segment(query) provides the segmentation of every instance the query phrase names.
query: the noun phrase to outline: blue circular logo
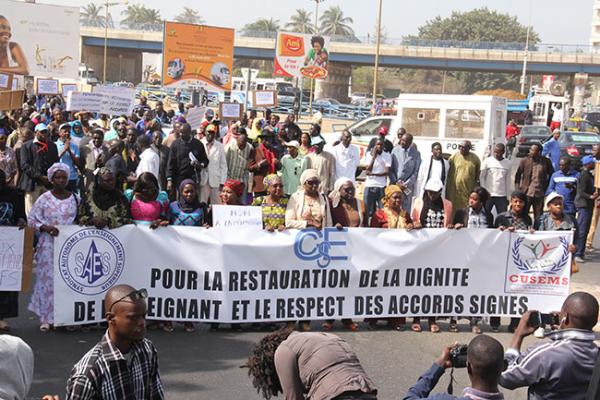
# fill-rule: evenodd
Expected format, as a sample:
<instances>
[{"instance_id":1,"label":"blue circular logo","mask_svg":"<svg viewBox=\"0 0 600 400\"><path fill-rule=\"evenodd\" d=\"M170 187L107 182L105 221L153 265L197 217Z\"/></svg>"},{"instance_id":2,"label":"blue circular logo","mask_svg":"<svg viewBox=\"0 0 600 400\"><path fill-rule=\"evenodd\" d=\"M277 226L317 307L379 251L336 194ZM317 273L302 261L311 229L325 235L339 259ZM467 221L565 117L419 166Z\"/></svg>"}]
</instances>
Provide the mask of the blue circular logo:
<instances>
[{"instance_id":1,"label":"blue circular logo","mask_svg":"<svg viewBox=\"0 0 600 400\"><path fill-rule=\"evenodd\" d=\"M92 228L87 228L79 231L70 236L64 243L59 252L59 268L60 274L65 283L75 292L86 295L95 295L105 292L117 282L123 271L125 259L125 254L123 246L116 236L108 230L104 230Z\"/></svg>"}]
</instances>

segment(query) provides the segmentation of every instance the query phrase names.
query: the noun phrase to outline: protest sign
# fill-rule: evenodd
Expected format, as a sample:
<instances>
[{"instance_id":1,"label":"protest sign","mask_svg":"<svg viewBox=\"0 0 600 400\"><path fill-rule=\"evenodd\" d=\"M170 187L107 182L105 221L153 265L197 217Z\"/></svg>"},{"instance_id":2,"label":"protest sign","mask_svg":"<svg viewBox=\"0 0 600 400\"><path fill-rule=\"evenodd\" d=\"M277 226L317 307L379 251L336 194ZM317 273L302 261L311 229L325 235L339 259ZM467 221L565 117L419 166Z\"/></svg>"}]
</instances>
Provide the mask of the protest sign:
<instances>
[{"instance_id":1,"label":"protest sign","mask_svg":"<svg viewBox=\"0 0 600 400\"><path fill-rule=\"evenodd\" d=\"M41 95L47 94L52 95L59 94L59 83L58 79L52 79L36 78L36 94Z\"/></svg>"},{"instance_id":2,"label":"protest sign","mask_svg":"<svg viewBox=\"0 0 600 400\"><path fill-rule=\"evenodd\" d=\"M214 90L218 91L231 90L231 74L233 62L234 29L165 21L163 45L163 85L172 87L193 86L202 86L209 90Z\"/></svg>"},{"instance_id":3,"label":"protest sign","mask_svg":"<svg viewBox=\"0 0 600 400\"><path fill-rule=\"evenodd\" d=\"M16 227L0 227L0 291L20 291L28 286L31 279L32 245L33 231L30 229L20 229Z\"/></svg>"},{"instance_id":4,"label":"protest sign","mask_svg":"<svg viewBox=\"0 0 600 400\"><path fill-rule=\"evenodd\" d=\"M78 72L80 37L79 7L69 7L49 5L37 3L0 0L0 13L5 19L10 35L8 39L11 62L7 64L11 68L10 72L22 75L77 79ZM4 70L0 66L0 71Z\"/></svg>"},{"instance_id":5,"label":"protest sign","mask_svg":"<svg viewBox=\"0 0 600 400\"><path fill-rule=\"evenodd\" d=\"M83 110L111 115L131 114L135 102L129 97L125 97L114 94L110 94L94 92L90 93L74 92L70 92L67 97L67 111L78 111Z\"/></svg>"},{"instance_id":6,"label":"protest sign","mask_svg":"<svg viewBox=\"0 0 600 400\"><path fill-rule=\"evenodd\" d=\"M310 319L381 318L396 316L518 316L530 308L546 312L559 309L569 292L571 232L503 232L491 229L425 229L412 231L362 228L339 230L335 228L298 230L271 233L253 227L227 228L165 227L154 231L144 226L127 225L113 230L100 230L69 225L59 227L59 236L55 239L54 308L56 325L100 322L103 318L103 297L111 286L123 283L148 290L148 318L158 320L220 322L260 322Z\"/></svg>"},{"instance_id":7,"label":"protest sign","mask_svg":"<svg viewBox=\"0 0 600 400\"><path fill-rule=\"evenodd\" d=\"M328 70L329 54L327 49L329 44L329 37L306 34L282 32L278 32L274 65L274 75L278 76L293 77L304 77L314 79L325 79L328 74Z\"/></svg>"},{"instance_id":8,"label":"protest sign","mask_svg":"<svg viewBox=\"0 0 600 400\"><path fill-rule=\"evenodd\" d=\"M0 91L0 111L9 111L21 108L24 102L25 90L13 90L11 91Z\"/></svg>"},{"instance_id":9,"label":"protest sign","mask_svg":"<svg viewBox=\"0 0 600 400\"><path fill-rule=\"evenodd\" d=\"M202 121L204 117L207 107L195 107L189 109L185 117L187 122L194 131L199 128Z\"/></svg>"},{"instance_id":10,"label":"protest sign","mask_svg":"<svg viewBox=\"0 0 600 400\"><path fill-rule=\"evenodd\" d=\"M247 206L217 205L212 205L213 221L213 227L223 227L227 228L247 226L252 226L260 228L263 226L262 219L262 211L261 207Z\"/></svg>"},{"instance_id":11,"label":"protest sign","mask_svg":"<svg viewBox=\"0 0 600 400\"><path fill-rule=\"evenodd\" d=\"M253 91L253 106L258 107L273 107L277 106L277 96L275 91L269 90L264 90L262 91Z\"/></svg>"},{"instance_id":12,"label":"protest sign","mask_svg":"<svg viewBox=\"0 0 600 400\"><path fill-rule=\"evenodd\" d=\"M0 90L12 90L13 86L13 75L10 73L0 73Z\"/></svg>"},{"instance_id":13,"label":"protest sign","mask_svg":"<svg viewBox=\"0 0 600 400\"><path fill-rule=\"evenodd\" d=\"M242 118L243 114L243 109L242 104L236 103L231 103L221 102L219 105L219 115L221 120L238 120Z\"/></svg>"},{"instance_id":14,"label":"protest sign","mask_svg":"<svg viewBox=\"0 0 600 400\"><path fill-rule=\"evenodd\" d=\"M62 96L66 98L70 92L76 92L78 91L78 87L77 84L73 83L74 84L61 83L61 92Z\"/></svg>"}]
</instances>

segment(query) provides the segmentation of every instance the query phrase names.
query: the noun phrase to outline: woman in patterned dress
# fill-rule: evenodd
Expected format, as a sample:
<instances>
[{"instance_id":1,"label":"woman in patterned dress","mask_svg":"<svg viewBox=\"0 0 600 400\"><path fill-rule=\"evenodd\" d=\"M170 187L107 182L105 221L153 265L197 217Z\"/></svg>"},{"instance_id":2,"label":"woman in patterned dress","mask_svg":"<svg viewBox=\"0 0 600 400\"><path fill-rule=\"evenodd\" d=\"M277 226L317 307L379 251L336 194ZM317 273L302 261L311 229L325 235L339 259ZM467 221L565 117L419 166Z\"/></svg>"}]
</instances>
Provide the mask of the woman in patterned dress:
<instances>
[{"instance_id":1,"label":"woman in patterned dress","mask_svg":"<svg viewBox=\"0 0 600 400\"><path fill-rule=\"evenodd\" d=\"M271 233L275 230L281 231L285 230L285 213L289 198L285 196L283 189L283 183L282 178L275 174L268 174L263 180L263 184L266 189L267 195L265 196L256 197L253 201L252 206L260 206L262 210L263 228Z\"/></svg>"},{"instance_id":2,"label":"woman in patterned dress","mask_svg":"<svg viewBox=\"0 0 600 400\"><path fill-rule=\"evenodd\" d=\"M40 322L40 331L48 332L54 322L53 300L54 296L54 268L53 264L54 254L54 239L59 233L57 226L74 224L76 220L79 202L77 196L66 189L70 171L70 167L62 163L55 163L48 169L47 176L53 186L52 190L44 193L36 200L29 214L29 226L36 229L37 242L35 250L36 280L28 309L38 315Z\"/></svg>"},{"instance_id":3,"label":"woman in patterned dress","mask_svg":"<svg viewBox=\"0 0 600 400\"><path fill-rule=\"evenodd\" d=\"M13 226L26 227L26 219L23 200L14 189L8 186L6 175L4 171L0 168L0 226ZM13 291L0 291L0 333L5 332L10 332L9 324L3 319L8 318L13 318L18 316L18 296L19 292Z\"/></svg>"},{"instance_id":4,"label":"woman in patterned dress","mask_svg":"<svg viewBox=\"0 0 600 400\"><path fill-rule=\"evenodd\" d=\"M99 229L105 228L114 229L126 224L131 224L132 220L129 214L129 206L126 199L121 191L117 188L115 174L109 169L103 166L95 176L93 186L90 191L86 192L82 198L79 208L79 224L86 226L94 226Z\"/></svg>"}]
</instances>

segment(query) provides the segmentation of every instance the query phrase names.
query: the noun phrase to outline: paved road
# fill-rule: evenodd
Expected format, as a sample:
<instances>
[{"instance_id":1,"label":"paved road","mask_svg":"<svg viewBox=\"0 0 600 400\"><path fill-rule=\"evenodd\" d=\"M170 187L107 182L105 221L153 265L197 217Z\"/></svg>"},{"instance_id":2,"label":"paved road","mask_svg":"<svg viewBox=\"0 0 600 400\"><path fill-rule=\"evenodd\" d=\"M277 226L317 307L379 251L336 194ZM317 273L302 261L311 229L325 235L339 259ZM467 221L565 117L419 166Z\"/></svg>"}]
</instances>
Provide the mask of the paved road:
<instances>
[{"instance_id":1,"label":"paved road","mask_svg":"<svg viewBox=\"0 0 600 400\"><path fill-rule=\"evenodd\" d=\"M252 387L244 369L240 369L253 344L265 334L260 332L233 333L225 330L217 333L210 333L203 325L196 333L186 333L178 326L176 332L170 334L160 331L152 331L147 335L155 344L159 351L161 373L169 399L259 399ZM444 332L439 334L386 331L368 331L361 325L362 331L357 333L338 331L354 348L365 367L380 389L380 399L399 399L423 371L429 367L443 346L456 341L466 344L473 337L468 328L468 324L464 323L459 334ZM103 332L99 331L67 333L61 330L43 334L38 331L36 318L25 309L29 296L24 294L21 298L21 317L11 321L14 333L24 338L33 348L35 355L35 373L33 386L30 394L34 399L45 393L56 393L64 395L65 383L72 365L99 340ZM588 262L581 266L581 272L574 276L574 289L592 291L600 298L600 287L593 284L600 282L600 262ZM464 369L454 374L458 382L454 389L460 391L469 382ZM511 335L505 331L492 335L506 345L510 342ZM507 392L507 399L523 399L525 391ZM440 380L438 391L445 390L449 377L449 373ZM314 323L313 328L318 330L318 324ZM600 254L593 259L600 261ZM446 325L442 323L442 328L446 331Z\"/></svg>"}]
</instances>

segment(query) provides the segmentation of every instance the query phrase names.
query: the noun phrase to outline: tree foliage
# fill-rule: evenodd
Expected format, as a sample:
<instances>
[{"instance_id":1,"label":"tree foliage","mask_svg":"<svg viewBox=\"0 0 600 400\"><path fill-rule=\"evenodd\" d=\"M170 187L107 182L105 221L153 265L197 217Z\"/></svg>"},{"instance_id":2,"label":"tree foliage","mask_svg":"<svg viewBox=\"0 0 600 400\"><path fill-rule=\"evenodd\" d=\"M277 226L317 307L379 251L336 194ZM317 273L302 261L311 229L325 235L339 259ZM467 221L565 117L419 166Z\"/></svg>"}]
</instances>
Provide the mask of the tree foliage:
<instances>
[{"instance_id":1,"label":"tree foliage","mask_svg":"<svg viewBox=\"0 0 600 400\"><path fill-rule=\"evenodd\" d=\"M142 4L131 4L121 13L126 17L120 21L121 23L127 26L131 29L152 30L158 30L162 29L162 19L159 10L146 7Z\"/></svg>"},{"instance_id":2,"label":"tree foliage","mask_svg":"<svg viewBox=\"0 0 600 400\"><path fill-rule=\"evenodd\" d=\"M340 6L333 6L323 12L319 19L320 23L319 33L326 35L351 36L354 36L354 31L351 26L353 23L353 18L344 16L344 13Z\"/></svg>"},{"instance_id":3,"label":"tree foliage","mask_svg":"<svg viewBox=\"0 0 600 400\"><path fill-rule=\"evenodd\" d=\"M417 39L471 42L497 42L510 43L509 48L522 49L526 46L527 27L519 23L517 17L484 8L463 12L453 12L448 18L436 17L418 29ZM517 90L519 86L519 75L507 73L486 73L457 71L447 73L462 83L466 93L473 93L480 90L507 89ZM530 34L530 44L534 45L540 41L538 34L531 29Z\"/></svg>"},{"instance_id":4,"label":"tree foliage","mask_svg":"<svg viewBox=\"0 0 600 400\"><path fill-rule=\"evenodd\" d=\"M204 24L205 20L201 16L198 11L188 7L184 7L184 9L175 17L175 21L183 23L194 24Z\"/></svg>"},{"instance_id":5,"label":"tree foliage","mask_svg":"<svg viewBox=\"0 0 600 400\"><path fill-rule=\"evenodd\" d=\"M109 28L114 27L112 16L109 11L107 19L105 16L105 11L104 6L93 3L90 3L85 6L81 6L80 17L80 23L85 26L98 27L104 28L107 22Z\"/></svg>"},{"instance_id":6,"label":"tree foliage","mask_svg":"<svg viewBox=\"0 0 600 400\"><path fill-rule=\"evenodd\" d=\"M291 16L289 22L285 26L286 29L293 32L302 33L308 33L312 34L315 30L314 22L312 19L312 13L307 11L303 9L297 9L295 14Z\"/></svg>"},{"instance_id":7,"label":"tree foliage","mask_svg":"<svg viewBox=\"0 0 600 400\"><path fill-rule=\"evenodd\" d=\"M270 19L262 18L250 23L245 25L242 29L242 33L249 36L253 32L277 32L280 28L280 24L279 20L271 18Z\"/></svg>"}]
</instances>

